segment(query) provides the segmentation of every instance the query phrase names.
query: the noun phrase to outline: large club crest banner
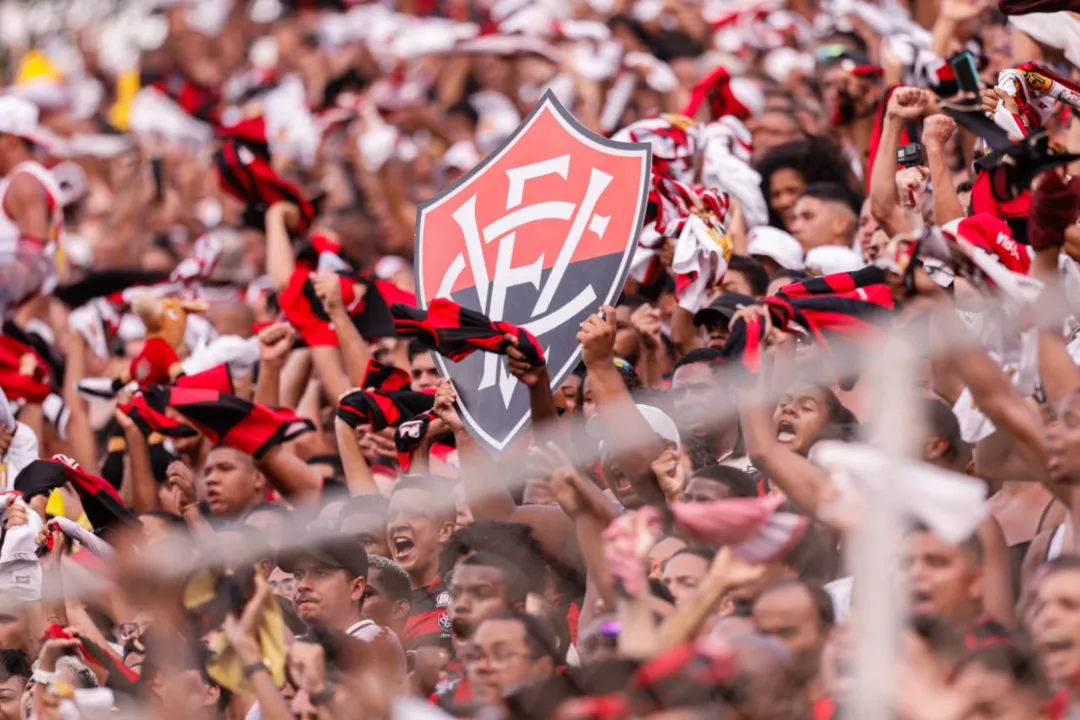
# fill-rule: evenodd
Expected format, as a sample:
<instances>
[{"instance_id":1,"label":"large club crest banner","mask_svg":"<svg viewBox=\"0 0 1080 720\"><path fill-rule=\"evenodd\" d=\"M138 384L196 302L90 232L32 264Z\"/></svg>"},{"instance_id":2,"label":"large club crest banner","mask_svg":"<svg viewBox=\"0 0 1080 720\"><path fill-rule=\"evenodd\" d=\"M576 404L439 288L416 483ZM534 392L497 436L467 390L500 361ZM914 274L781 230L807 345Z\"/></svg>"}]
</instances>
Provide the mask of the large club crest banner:
<instances>
[{"instance_id":1,"label":"large club crest banner","mask_svg":"<svg viewBox=\"0 0 1080 720\"><path fill-rule=\"evenodd\" d=\"M581 358L575 337L580 323L603 304L615 302L623 287L646 210L651 162L649 145L611 141L584 128L549 92L504 145L458 182L419 208L416 235L416 280L418 305L425 309L434 298L443 297L490 317L526 328L538 338L545 353L553 388L559 387ZM501 452L529 422L528 390L507 371L505 356L476 352L458 364L436 355L442 374L451 378L461 399L462 419L475 440L491 452Z\"/></svg>"}]
</instances>

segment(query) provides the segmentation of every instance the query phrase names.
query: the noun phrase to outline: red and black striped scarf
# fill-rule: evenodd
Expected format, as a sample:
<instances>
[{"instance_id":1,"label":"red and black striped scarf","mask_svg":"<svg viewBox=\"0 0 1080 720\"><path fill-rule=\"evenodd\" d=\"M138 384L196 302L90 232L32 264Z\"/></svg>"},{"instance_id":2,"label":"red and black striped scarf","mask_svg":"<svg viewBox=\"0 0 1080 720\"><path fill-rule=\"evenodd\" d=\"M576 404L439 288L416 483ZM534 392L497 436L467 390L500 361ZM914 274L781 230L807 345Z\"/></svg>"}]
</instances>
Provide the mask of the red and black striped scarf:
<instances>
[{"instance_id":1,"label":"red and black striped scarf","mask_svg":"<svg viewBox=\"0 0 1080 720\"><path fill-rule=\"evenodd\" d=\"M393 285L366 272L339 271L338 275L341 288L342 300L360 335L368 340L395 336L397 332L389 306L392 302L415 303L415 297ZM278 304L285 317L296 329L304 343L310 347L337 346L340 341L321 302L317 296L311 278L311 269L298 267L293 273L287 286L277 297Z\"/></svg>"},{"instance_id":2,"label":"red and black striped scarf","mask_svg":"<svg viewBox=\"0 0 1080 720\"><path fill-rule=\"evenodd\" d=\"M505 354L510 344L505 336L510 335L517 338L517 349L523 353L531 365L538 366L545 364L544 354L538 341L529 331L504 321L493 321L481 313L466 309L448 299L440 298L433 300L426 311L395 303L391 308L399 337L417 337L428 347L456 362L461 360L478 350L495 353Z\"/></svg>"},{"instance_id":3,"label":"red and black striped scarf","mask_svg":"<svg viewBox=\"0 0 1080 720\"><path fill-rule=\"evenodd\" d=\"M782 288L776 296L763 299L770 312L774 326L779 329L809 337L821 347L837 352L844 343L862 343L881 336L880 320L896 309L891 291L885 283L884 271L876 267L867 267L857 271L807 279ZM764 329L763 323L755 317L749 323L739 320L732 325L729 337L722 351L726 357L742 357L743 366L751 372L757 372Z\"/></svg>"},{"instance_id":4,"label":"red and black striped scarf","mask_svg":"<svg viewBox=\"0 0 1080 720\"><path fill-rule=\"evenodd\" d=\"M156 386L148 391L153 403L174 408L215 445L225 445L260 460L272 448L315 429L311 419L304 418L285 408L273 408L248 401L216 389L175 386Z\"/></svg>"},{"instance_id":5,"label":"red and black striped scarf","mask_svg":"<svg viewBox=\"0 0 1080 720\"><path fill-rule=\"evenodd\" d=\"M316 214L316 207L294 184L283 179L272 166L268 154L263 154L257 146L251 146L234 138L226 138L214 156L215 165L221 188L246 204L245 223L263 230L265 211L276 202L289 202L299 209L299 220L295 231L299 234L306 234Z\"/></svg>"}]
</instances>

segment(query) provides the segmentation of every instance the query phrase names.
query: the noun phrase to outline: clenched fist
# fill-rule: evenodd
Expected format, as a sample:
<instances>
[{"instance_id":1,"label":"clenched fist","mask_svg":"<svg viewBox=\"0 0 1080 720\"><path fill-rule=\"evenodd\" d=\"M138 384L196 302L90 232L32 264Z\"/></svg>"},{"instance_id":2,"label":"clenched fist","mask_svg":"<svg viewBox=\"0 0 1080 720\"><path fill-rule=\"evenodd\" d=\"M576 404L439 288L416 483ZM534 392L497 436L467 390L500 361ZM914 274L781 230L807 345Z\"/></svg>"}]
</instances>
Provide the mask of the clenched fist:
<instances>
[{"instance_id":1,"label":"clenched fist","mask_svg":"<svg viewBox=\"0 0 1080 720\"><path fill-rule=\"evenodd\" d=\"M922 116L926 109L929 98L927 91L912 87L900 87L895 90L888 101L887 114L892 118L906 121L915 120Z\"/></svg>"},{"instance_id":2,"label":"clenched fist","mask_svg":"<svg viewBox=\"0 0 1080 720\"><path fill-rule=\"evenodd\" d=\"M289 323L277 323L264 329L259 333L260 355L262 362L270 366L279 368L283 366L293 346L295 339L295 331Z\"/></svg>"},{"instance_id":3,"label":"clenched fist","mask_svg":"<svg viewBox=\"0 0 1080 720\"><path fill-rule=\"evenodd\" d=\"M583 360L587 368L609 365L613 363L613 352L617 332L615 308L606 305L601 308L601 313L590 315L580 326L576 341L583 347Z\"/></svg>"}]
</instances>

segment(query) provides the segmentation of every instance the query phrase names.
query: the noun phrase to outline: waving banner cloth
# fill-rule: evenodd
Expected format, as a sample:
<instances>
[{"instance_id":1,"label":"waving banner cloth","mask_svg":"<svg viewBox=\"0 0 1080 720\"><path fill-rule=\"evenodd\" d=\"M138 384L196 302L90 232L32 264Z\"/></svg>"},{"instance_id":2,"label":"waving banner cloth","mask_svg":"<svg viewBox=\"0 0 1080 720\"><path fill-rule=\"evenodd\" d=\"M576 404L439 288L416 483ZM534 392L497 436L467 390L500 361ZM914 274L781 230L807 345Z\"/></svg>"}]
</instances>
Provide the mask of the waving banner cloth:
<instances>
[{"instance_id":1,"label":"waving banner cloth","mask_svg":"<svg viewBox=\"0 0 1080 720\"><path fill-rule=\"evenodd\" d=\"M178 386L156 386L147 393L153 402L174 408L213 443L227 445L258 460L274 447L315 429L311 420L299 416L287 409L275 409L247 401L233 395L210 389L187 388Z\"/></svg>"},{"instance_id":2,"label":"waving banner cloth","mask_svg":"<svg viewBox=\"0 0 1080 720\"><path fill-rule=\"evenodd\" d=\"M265 211L277 202L288 202L297 207L299 215L296 232L303 235L308 230L316 214L315 204L306 197L296 185L285 180L273 169L268 156L260 153L254 147L232 138L224 140L221 148L213 154L221 188L247 205L244 215L245 224L260 229L265 228Z\"/></svg>"},{"instance_id":3,"label":"waving banner cloth","mask_svg":"<svg viewBox=\"0 0 1080 720\"><path fill-rule=\"evenodd\" d=\"M533 366L544 365L544 354L537 339L528 331L505 321L497 322L480 313L464 308L450 300L439 297L430 303L426 312L400 304L392 306L391 310L399 336L418 338L428 347L457 363L477 350L503 354L510 344L505 335L514 335L518 340L518 348Z\"/></svg>"},{"instance_id":4,"label":"waving banner cloth","mask_svg":"<svg viewBox=\"0 0 1080 720\"><path fill-rule=\"evenodd\" d=\"M362 389L372 388L379 391L388 392L407 390L411 384L410 374L401 368L383 363L370 357L361 385Z\"/></svg>"},{"instance_id":5,"label":"waving banner cloth","mask_svg":"<svg viewBox=\"0 0 1080 720\"><path fill-rule=\"evenodd\" d=\"M883 331L877 324L894 310L894 304L891 292L885 282L884 271L874 266L855 271L813 278L784 287L775 297L764 298L763 302L769 309L774 327L808 337L825 349L838 349L839 345L850 342L865 342L880 337ZM729 337L722 350L725 357L742 357L744 367L753 372L758 370L760 345L764 328L758 317L747 323L740 320L733 323Z\"/></svg>"},{"instance_id":6,"label":"waving banner cloth","mask_svg":"<svg viewBox=\"0 0 1080 720\"><path fill-rule=\"evenodd\" d=\"M51 460L41 460L33 462L23 470L15 480L15 489L22 493L27 502L37 494L48 494L70 482L78 494L89 521L96 530L139 523L136 514L126 506L115 488L104 478L86 472L74 460L58 454Z\"/></svg>"},{"instance_id":7,"label":"waving banner cloth","mask_svg":"<svg viewBox=\"0 0 1080 720\"><path fill-rule=\"evenodd\" d=\"M388 282L375 278L369 274L342 271L337 273L341 288L342 301L358 332L367 340L396 336L395 325L388 306L387 296L396 301L410 301L407 295ZM339 342L337 335L331 326L329 317L316 294L309 269L297 268L293 273L287 286L278 296L278 303L287 320L294 326L304 343L311 347L324 346L337 346Z\"/></svg>"},{"instance_id":8,"label":"waving banner cloth","mask_svg":"<svg viewBox=\"0 0 1080 720\"><path fill-rule=\"evenodd\" d=\"M367 389L359 389L346 394L339 402L337 417L354 428L367 423L376 432L387 427L394 427L432 409L434 402L434 394L404 390L385 392Z\"/></svg>"}]
</instances>

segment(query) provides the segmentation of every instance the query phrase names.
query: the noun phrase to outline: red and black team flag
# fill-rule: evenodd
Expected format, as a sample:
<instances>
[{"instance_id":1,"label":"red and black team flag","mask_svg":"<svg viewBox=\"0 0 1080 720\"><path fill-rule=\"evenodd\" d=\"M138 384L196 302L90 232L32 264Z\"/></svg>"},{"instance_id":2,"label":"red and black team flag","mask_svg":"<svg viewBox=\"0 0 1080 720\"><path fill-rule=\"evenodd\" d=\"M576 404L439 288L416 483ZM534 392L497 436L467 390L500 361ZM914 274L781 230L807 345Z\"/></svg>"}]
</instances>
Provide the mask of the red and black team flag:
<instances>
[{"instance_id":1,"label":"red and black team flag","mask_svg":"<svg viewBox=\"0 0 1080 720\"><path fill-rule=\"evenodd\" d=\"M215 163L221 188L247 205L244 218L248 225L263 229L265 212L272 205L278 202L289 202L299 209L299 224L293 229L299 234L305 234L316 214L315 204L304 195L297 186L283 179L272 167L268 155L260 153L258 149L232 138L227 138L214 156Z\"/></svg>"},{"instance_id":2,"label":"red and black team flag","mask_svg":"<svg viewBox=\"0 0 1080 720\"><path fill-rule=\"evenodd\" d=\"M88 519L95 530L139 523L135 512L126 506L115 488L104 478L86 472L73 459L57 454L52 460L39 460L31 462L15 479L15 489L23 494L27 501L39 494L48 494L70 482L78 494Z\"/></svg>"},{"instance_id":3,"label":"red and black team flag","mask_svg":"<svg viewBox=\"0 0 1080 720\"><path fill-rule=\"evenodd\" d=\"M403 369L396 366L383 363L370 357L361 385L363 389L371 388L383 392L392 392L410 389L411 381L410 374Z\"/></svg>"},{"instance_id":4,"label":"red and black team flag","mask_svg":"<svg viewBox=\"0 0 1080 720\"><path fill-rule=\"evenodd\" d=\"M889 317L895 307L891 290L885 283L884 270L871 266L857 271L812 278L782 288L776 296L764 298L762 302L768 307L775 327L806 337L825 349L839 350L839 345L850 342L865 343L881 337L881 322ZM759 367L760 346L764 329L760 319L754 318L749 322L737 321L731 326L729 337L722 351L725 357L742 357L744 367L754 373Z\"/></svg>"},{"instance_id":5,"label":"red and black team flag","mask_svg":"<svg viewBox=\"0 0 1080 720\"><path fill-rule=\"evenodd\" d=\"M392 337L397 334L386 296L408 299L408 294L404 294L391 283L374 277L367 273L337 272L341 287L342 301L360 335L369 340L385 337ZM327 346L337 346L339 341L324 307L316 294L311 278L311 269L297 268L293 273L287 286L278 296L278 304L286 319L293 325L303 342L310 347Z\"/></svg>"},{"instance_id":6,"label":"red and black team flag","mask_svg":"<svg viewBox=\"0 0 1080 720\"><path fill-rule=\"evenodd\" d=\"M141 72L139 84L143 87L151 87L170 98L188 114L197 119L215 126L220 125L222 106L222 99L217 91L195 82L180 72L166 73Z\"/></svg>"},{"instance_id":7,"label":"red and black team flag","mask_svg":"<svg viewBox=\"0 0 1080 720\"><path fill-rule=\"evenodd\" d=\"M137 689L137 685L140 676L138 672L126 666L122 659L109 650L105 649L82 636L77 636L80 643L77 653L86 664L106 670L105 686L115 691L134 695ZM43 636L47 639L72 639L77 637L65 631L59 624L55 623L46 628Z\"/></svg>"},{"instance_id":8,"label":"red and black team flag","mask_svg":"<svg viewBox=\"0 0 1080 720\"><path fill-rule=\"evenodd\" d=\"M175 409L213 443L227 446L259 459L274 447L315 429L312 421L299 416L287 409L275 409L244 400L234 395L210 389L187 388L176 386L155 386L149 393L155 400Z\"/></svg>"},{"instance_id":9,"label":"red and black team flag","mask_svg":"<svg viewBox=\"0 0 1080 720\"><path fill-rule=\"evenodd\" d=\"M130 417L143 434L148 437L153 433L158 433L167 437L194 437L198 431L182 422L165 414L164 407L160 403L164 397L160 394L139 394L134 396L130 402L120 406L121 411Z\"/></svg>"},{"instance_id":10,"label":"red and black team flag","mask_svg":"<svg viewBox=\"0 0 1080 720\"><path fill-rule=\"evenodd\" d=\"M120 406L121 411L130 417L143 434L149 438L154 433L173 438L192 437L198 434L197 430L181 421L166 414L167 396L162 392L138 393L127 404ZM231 375L227 364L223 363L200 373L179 376L173 383L176 388L209 390L228 395L235 394Z\"/></svg>"},{"instance_id":11,"label":"red and black team flag","mask_svg":"<svg viewBox=\"0 0 1080 720\"><path fill-rule=\"evenodd\" d=\"M434 393L403 390L384 392L368 389L358 389L345 394L339 401L337 416L351 427L367 424L376 432L388 427L394 427L432 409L434 402Z\"/></svg>"},{"instance_id":12,"label":"red and black team flag","mask_svg":"<svg viewBox=\"0 0 1080 720\"><path fill-rule=\"evenodd\" d=\"M450 300L439 298L432 301L426 311L402 305L393 305L391 309L399 336L419 338L426 346L457 363L477 350L501 354L505 354L510 344L505 335L511 335L517 337L517 347L534 367L545 364L544 355L538 341L529 331L504 321L496 322L480 313L468 310Z\"/></svg>"},{"instance_id":13,"label":"red and black team flag","mask_svg":"<svg viewBox=\"0 0 1080 720\"><path fill-rule=\"evenodd\" d=\"M529 332L544 351L553 387L560 385L578 364L581 350L575 339L580 323L605 303L613 303L622 291L645 213L649 188L651 156L649 144L614 141L585 129L549 92L505 143L466 176L418 209L415 253L417 307L431 311L435 299L449 299L466 310ZM473 438L489 452L501 452L525 427L529 417L528 391L508 372L505 357L483 351L452 363L437 353L435 359L443 375L470 393L462 399L462 419Z\"/></svg>"}]
</instances>

